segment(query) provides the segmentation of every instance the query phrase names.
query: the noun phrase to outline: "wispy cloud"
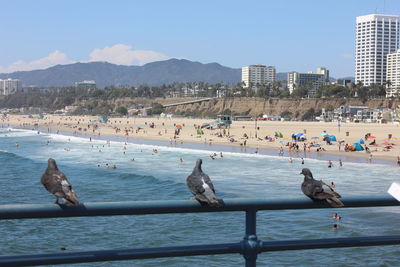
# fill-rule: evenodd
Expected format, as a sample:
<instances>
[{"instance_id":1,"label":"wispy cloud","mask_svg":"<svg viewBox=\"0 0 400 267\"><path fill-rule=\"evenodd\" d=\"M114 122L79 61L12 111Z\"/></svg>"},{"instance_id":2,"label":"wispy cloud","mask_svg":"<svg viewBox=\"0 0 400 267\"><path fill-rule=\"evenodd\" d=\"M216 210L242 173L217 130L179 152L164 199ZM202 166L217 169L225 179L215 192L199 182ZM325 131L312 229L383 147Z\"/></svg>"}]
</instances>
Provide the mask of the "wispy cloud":
<instances>
[{"instance_id":1,"label":"wispy cloud","mask_svg":"<svg viewBox=\"0 0 400 267\"><path fill-rule=\"evenodd\" d=\"M39 69L43 69L59 64L69 64L75 62L67 58L67 54L61 53L61 52L57 50L42 58L36 60L30 61L25 61L21 60L14 62L8 66L4 67L0 65L0 72L3 73L8 73L18 71L27 71Z\"/></svg>"},{"instance_id":2,"label":"wispy cloud","mask_svg":"<svg viewBox=\"0 0 400 267\"><path fill-rule=\"evenodd\" d=\"M156 61L165 60L169 58L165 55L161 53L149 50L134 50L132 46L123 44L117 44L109 47L107 46L103 48L99 49L94 49L90 54L90 61L105 61L116 64L125 65L142 65L147 63Z\"/></svg>"},{"instance_id":3,"label":"wispy cloud","mask_svg":"<svg viewBox=\"0 0 400 267\"><path fill-rule=\"evenodd\" d=\"M354 57L354 55L350 53L343 53L345 54L340 54L340 57L347 59L353 59Z\"/></svg>"},{"instance_id":4,"label":"wispy cloud","mask_svg":"<svg viewBox=\"0 0 400 267\"><path fill-rule=\"evenodd\" d=\"M101 61L105 61L116 64L125 65L142 65L151 62L169 59L170 57L158 52L149 50L134 50L133 46L122 44L118 44L111 46L107 46L103 48L97 48L91 51L89 55L89 60L86 60L86 62ZM76 61L69 59L67 55L57 50L42 58L31 61L26 61L20 60L12 63L8 66L0 66L0 73L8 73L18 71L26 71L39 69L43 69L60 64L70 64L76 62ZM85 60L81 61L85 62Z\"/></svg>"}]
</instances>

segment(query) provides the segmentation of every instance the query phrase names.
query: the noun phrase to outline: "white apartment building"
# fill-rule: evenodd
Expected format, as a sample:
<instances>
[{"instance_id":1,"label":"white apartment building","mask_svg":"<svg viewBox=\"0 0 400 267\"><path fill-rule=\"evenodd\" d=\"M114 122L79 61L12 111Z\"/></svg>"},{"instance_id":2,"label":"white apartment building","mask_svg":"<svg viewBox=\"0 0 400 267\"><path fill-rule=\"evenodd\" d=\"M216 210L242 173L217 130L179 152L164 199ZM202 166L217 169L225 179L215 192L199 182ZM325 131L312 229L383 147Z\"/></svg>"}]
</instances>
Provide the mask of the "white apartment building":
<instances>
[{"instance_id":1,"label":"white apartment building","mask_svg":"<svg viewBox=\"0 0 400 267\"><path fill-rule=\"evenodd\" d=\"M387 55L387 69L386 82L387 80L386 87L386 97L395 97L400 96L400 50L398 50L394 53L390 54Z\"/></svg>"},{"instance_id":2,"label":"white apartment building","mask_svg":"<svg viewBox=\"0 0 400 267\"><path fill-rule=\"evenodd\" d=\"M7 95L14 94L19 91L21 91L21 84L20 80L16 79L12 79L8 78L10 79L3 79L5 80L0 79L0 94L3 95Z\"/></svg>"},{"instance_id":3,"label":"white apartment building","mask_svg":"<svg viewBox=\"0 0 400 267\"><path fill-rule=\"evenodd\" d=\"M395 52L399 46L399 20L400 16L392 15L370 14L371 15L360 16L356 18L356 40L355 63L355 82L361 82L365 85L378 84L383 85L386 80L386 58L387 54Z\"/></svg>"},{"instance_id":4,"label":"white apartment building","mask_svg":"<svg viewBox=\"0 0 400 267\"><path fill-rule=\"evenodd\" d=\"M287 83L290 94L292 93L294 89L304 86L308 89L308 95L313 95L316 93L317 89L329 83L329 70L323 67L318 67L316 73L309 72L307 73L289 72L288 74Z\"/></svg>"},{"instance_id":5,"label":"white apartment building","mask_svg":"<svg viewBox=\"0 0 400 267\"><path fill-rule=\"evenodd\" d=\"M253 88L257 88L257 85L273 83L276 79L276 71L275 67L271 66L259 65L248 65L250 66L242 67L242 80L241 80L245 85L246 89L247 88L251 86Z\"/></svg>"}]
</instances>

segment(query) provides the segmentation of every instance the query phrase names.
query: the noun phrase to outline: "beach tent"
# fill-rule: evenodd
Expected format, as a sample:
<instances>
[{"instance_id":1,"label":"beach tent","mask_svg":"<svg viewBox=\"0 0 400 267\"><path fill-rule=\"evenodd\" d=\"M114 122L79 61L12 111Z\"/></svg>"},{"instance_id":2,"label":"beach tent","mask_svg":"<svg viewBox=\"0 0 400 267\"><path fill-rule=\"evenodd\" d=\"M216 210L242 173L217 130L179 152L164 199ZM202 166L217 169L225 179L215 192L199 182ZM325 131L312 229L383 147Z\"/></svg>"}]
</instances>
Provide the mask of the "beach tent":
<instances>
[{"instance_id":1,"label":"beach tent","mask_svg":"<svg viewBox=\"0 0 400 267\"><path fill-rule=\"evenodd\" d=\"M329 137L329 134L325 132L321 133L321 136L325 136L328 135Z\"/></svg>"},{"instance_id":2,"label":"beach tent","mask_svg":"<svg viewBox=\"0 0 400 267\"><path fill-rule=\"evenodd\" d=\"M336 137L334 135L330 135L329 137L330 141L337 141Z\"/></svg>"},{"instance_id":3,"label":"beach tent","mask_svg":"<svg viewBox=\"0 0 400 267\"><path fill-rule=\"evenodd\" d=\"M108 117L104 115L99 117L99 122L102 123L107 123L108 119Z\"/></svg>"},{"instance_id":4,"label":"beach tent","mask_svg":"<svg viewBox=\"0 0 400 267\"><path fill-rule=\"evenodd\" d=\"M278 137L282 138L283 136L283 134L281 132L277 131L276 133L275 131L275 136Z\"/></svg>"},{"instance_id":5,"label":"beach tent","mask_svg":"<svg viewBox=\"0 0 400 267\"><path fill-rule=\"evenodd\" d=\"M364 144L365 143L363 139L361 137L358 141L359 144Z\"/></svg>"},{"instance_id":6,"label":"beach tent","mask_svg":"<svg viewBox=\"0 0 400 267\"><path fill-rule=\"evenodd\" d=\"M361 145L360 143L354 143L353 146L354 144L355 151L363 151L364 149Z\"/></svg>"},{"instance_id":7,"label":"beach tent","mask_svg":"<svg viewBox=\"0 0 400 267\"><path fill-rule=\"evenodd\" d=\"M298 137L297 138L304 135L303 133L298 133L294 135L296 136L294 137Z\"/></svg>"}]
</instances>

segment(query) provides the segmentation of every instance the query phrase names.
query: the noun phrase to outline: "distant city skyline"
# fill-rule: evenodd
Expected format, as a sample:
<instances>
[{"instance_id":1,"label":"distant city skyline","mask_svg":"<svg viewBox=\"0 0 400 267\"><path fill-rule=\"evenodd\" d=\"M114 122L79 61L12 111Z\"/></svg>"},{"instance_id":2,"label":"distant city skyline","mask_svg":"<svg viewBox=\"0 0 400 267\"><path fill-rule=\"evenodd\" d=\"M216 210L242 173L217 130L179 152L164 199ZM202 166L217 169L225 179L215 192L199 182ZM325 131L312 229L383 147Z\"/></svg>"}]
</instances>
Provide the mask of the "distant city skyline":
<instances>
[{"instance_id":1,"label":"distant city skyline","mask_svg":"<svg viewBox=\"0 0 400 267\"><path fill-rule=\"evenodd\" d=\"M257 64L276 66L276 72L288 72L292 71L305 72L324 66L329 69L334 78L354 76L355 31L356 17L375 13L379 14L400 15L400 4L399 0L311 1L247 1L245 6L242 1L163 1L159 0L141 1L62 1L56 2L48 0L36 1L21 0L13 1L0 1L3 10L14 11L2 13L2 31L3 37L0 43L0 73L47 68L59 64L67 64L77 62L104 61L124 65L142 65L146 63L174 58L183 58L204 63L217 62L225 66L236 68Z\"/></svg>"}]
</instances>

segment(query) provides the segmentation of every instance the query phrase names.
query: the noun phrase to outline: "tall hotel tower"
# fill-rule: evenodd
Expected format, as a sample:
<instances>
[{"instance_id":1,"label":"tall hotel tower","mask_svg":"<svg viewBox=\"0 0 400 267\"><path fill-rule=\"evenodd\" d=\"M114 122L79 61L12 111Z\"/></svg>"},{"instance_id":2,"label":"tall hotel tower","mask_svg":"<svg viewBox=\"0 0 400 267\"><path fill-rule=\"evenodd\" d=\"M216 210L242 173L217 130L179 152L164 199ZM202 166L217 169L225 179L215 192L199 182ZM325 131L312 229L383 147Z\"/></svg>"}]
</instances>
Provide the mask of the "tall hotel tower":
<instances>
[{"instance_id":1,"label":"tall hotel tower","mask_svg":"<svg viewBox=\"0 0 400 267\"><path fill-rule=\"evenodd\" d=\"M371 15L360 16L356 18L356 40L355 63L355 79L356 83L360 81L365 85L378 84L383 85L386 80L386 58L387 54L396 52L399 46L399 20L400 16L390 15L371 14Z\"/></svg>"}]
</instances>

